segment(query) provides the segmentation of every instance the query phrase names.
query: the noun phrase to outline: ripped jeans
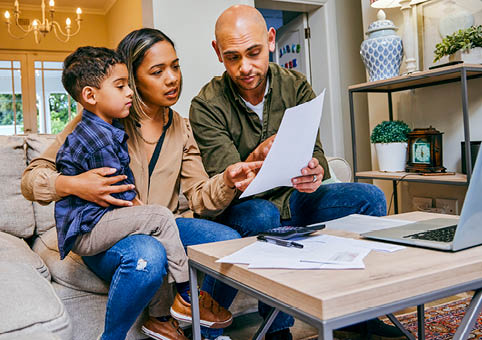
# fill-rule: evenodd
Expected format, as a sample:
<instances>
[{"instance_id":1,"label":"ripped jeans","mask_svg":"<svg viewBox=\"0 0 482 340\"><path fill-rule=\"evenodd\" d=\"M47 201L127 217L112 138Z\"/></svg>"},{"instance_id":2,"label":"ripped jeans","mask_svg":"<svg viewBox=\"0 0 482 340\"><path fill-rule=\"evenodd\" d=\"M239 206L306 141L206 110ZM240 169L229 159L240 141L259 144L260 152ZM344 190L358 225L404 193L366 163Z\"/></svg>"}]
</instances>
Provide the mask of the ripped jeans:
<instances>
[{"instance_id":1,"label":"ripped jeans","mask_svg":"<svg viewBox=\"0 0 482 340\"><path fill-rule=\"evenodd\" d=\"M165 249L159 241L149 235L131 235L116 243L109 249L97 255L82 257L87 266L102 279L110 283L102 340L118 340L125 339L127 333L145 307L149 307L149 315L154 316L168 315L170 306L166 306L166 301L158 300L160 288L167 273L168 263ZM228 227L211 221L196 219L178 218L176 221L183 246L240 238L240 234ZM210 278L204 280L202 289L211 293L215 299L227 295L234 298L235 290ZM213 330L203 329L204 334Z\"/></svg>"}]
</instances>

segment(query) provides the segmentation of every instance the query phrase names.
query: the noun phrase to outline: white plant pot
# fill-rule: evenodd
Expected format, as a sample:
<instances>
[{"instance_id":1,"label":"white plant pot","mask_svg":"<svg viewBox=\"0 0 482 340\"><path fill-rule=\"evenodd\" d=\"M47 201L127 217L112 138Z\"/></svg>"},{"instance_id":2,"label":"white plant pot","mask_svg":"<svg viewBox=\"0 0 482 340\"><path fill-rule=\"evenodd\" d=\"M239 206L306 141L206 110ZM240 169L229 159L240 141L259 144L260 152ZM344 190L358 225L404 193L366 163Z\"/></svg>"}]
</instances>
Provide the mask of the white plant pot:
<instances>
[{"instance_id":1,"label":"white plant pot","mask_svg":"<svg viewBox=\"0 0 482 340\"><path fill-rule=\"evenodd\" d=\"M387 172L401 172L405 171L406 162L407 154L407 143L376 143L375 146L376 151L379 164L379 170Z\"/></svg>"},{"instance_id":2,"label":"white plant pot","mask_svg":"<svg viewBox=\"0 0 482 340\"><path fill-rule=\"evenodd\" d=\"M449 60L450 62L455 61L463 61L464 63L475 64L481 64L482 62L482 47L477 47L469 50L460 50L453 54L449 56Z\"/></svg>"}]
</instances>

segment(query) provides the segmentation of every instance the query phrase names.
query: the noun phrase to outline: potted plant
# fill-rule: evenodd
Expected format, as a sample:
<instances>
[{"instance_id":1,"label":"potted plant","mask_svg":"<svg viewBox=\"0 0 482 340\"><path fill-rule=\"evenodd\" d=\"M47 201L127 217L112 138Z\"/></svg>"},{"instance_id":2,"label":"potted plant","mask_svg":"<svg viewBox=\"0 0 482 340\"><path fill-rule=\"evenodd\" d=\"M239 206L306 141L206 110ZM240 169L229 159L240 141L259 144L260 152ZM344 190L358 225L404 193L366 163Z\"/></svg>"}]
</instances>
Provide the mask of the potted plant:
<instances>
[{"instance_id":1,"label":"potted plant","mask_svg":"<svg viewBox=\"0 0 482 340\"><path fill-rule=\"evenodd\" d=\"M434 62L436 62L445 56L449 56L449 61L455 61L459 60L468 63L482 63L482 25L472 26L466 29L460 30L443 38L442 42L438 43L434 52L435 55Z\"/></svg>"},{"instance_id":2,"label":"potted plant","mask_svg":"<svg viewBox=\"0 0 482 340\"><path fill-rule=\"evenodd\" d=\"M407 152L407 135L411 130L405 122L396 120L398 121L384 121L377 125L373 130L370 137L372 143L374 143L378 159L380 171L393 172L405 171Z\"/></svg>"}]
</instances>

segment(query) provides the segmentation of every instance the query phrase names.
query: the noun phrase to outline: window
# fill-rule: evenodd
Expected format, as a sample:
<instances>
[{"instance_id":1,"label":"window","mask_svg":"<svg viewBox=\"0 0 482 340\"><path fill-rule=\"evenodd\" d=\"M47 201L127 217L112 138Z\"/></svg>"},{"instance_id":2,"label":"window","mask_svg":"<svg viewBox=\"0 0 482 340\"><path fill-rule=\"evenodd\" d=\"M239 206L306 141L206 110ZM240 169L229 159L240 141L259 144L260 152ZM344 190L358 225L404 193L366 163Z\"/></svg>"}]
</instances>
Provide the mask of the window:
<instances>
[{"instance_id":1,"label":"window","mask_svg":"<svg viewBox=\"0 0 482 340\"><path fill-rule=\"evenodd\" d=\"M35 71L36 102L37 112L37 120L38 132L43 133L51 133L56 134L63 130L64 126L77 114L77 106L75 101L65 91L61 82L62 66L62 62L42 61L34 61Z\"/></svg>"},{"instance_id":2,"label":"window","mask_svg":"<svg viewBox=\"0 0 482 340\"><path fill-rule=\"evenodd\" d=\"M5 51L0 51L0 135L7 135L20 134L32 132L45 133L59 133L65 126L79 111L79 106L66 92L61 84L62 62L68 53L37 52L12 53Z\"/></svg>"},{"instance_id":3,"label":"window","mask_svg":"<svg viewBox=\"0 0 482 340\"><path fill-rule=\"evenodd\" d=\"M10 135L23 133L23 112L22 97L21 74L21 60L0 60L0 134L5 135Z\"/></svg>"}]
</instances>

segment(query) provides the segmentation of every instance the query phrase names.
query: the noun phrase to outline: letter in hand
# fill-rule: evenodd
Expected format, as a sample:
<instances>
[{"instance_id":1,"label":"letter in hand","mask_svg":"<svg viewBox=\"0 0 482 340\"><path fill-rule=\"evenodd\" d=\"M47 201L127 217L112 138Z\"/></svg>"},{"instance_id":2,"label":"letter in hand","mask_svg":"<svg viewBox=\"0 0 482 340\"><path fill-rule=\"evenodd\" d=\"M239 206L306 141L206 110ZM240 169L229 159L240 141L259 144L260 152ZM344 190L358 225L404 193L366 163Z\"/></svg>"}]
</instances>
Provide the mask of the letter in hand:
<instances>
[{"instance_id":1,"label":"letter in hand","mask_svg":"<svg viewBox=\"0 0 482 340\"><path fill-rule=\"evenodd\" d=\"M132 190L136 187L132 184L118 185L112 185L128 177L124 175L119 175L111 177L106 177L113 174L118 170L105 167L90 170L75 176L68 176L62 175L58 176L55 185L57 194L62 197L69 195L74 195L85 200L95 203L103 207L107 207L111 205L118 206L133 206L132 202L114 198L111 194L116 193L120 193L128 190Z\"/></svg>"},{"instance_id":2,"label":"letter in hand","mask_svg":"<svg viewBox=\"0 0 482 340\"><path fill-rule=\"evenodd\" d=\"M225 170L224 175L224 180L226 184L231 188L236 188L241 191L245 190L255 177L259 169L263 163L262 161L257 161L255 162L239 162L231 165Z\"/></svg>"},{"instance_id":3,"label":"letter in hand","mask_svg":"<svg viewBox=\"0 0 482 340\"><path fill-rule=\"evenodd\" d=\"M296 177L292 179L293 187L297 190L301 192L310 193L316 191L321 184L324 174L324 170L319 164L318 159L312 158L306 167L301 170L301 176Z\"/></svg>"},{"instance_id":4,"label":"letter in hand","mask_svg":"<svg viewBox=\"0 0 482 340\"><path fill-rule=\"evenodd\" d=\"M248 157L247 156L246 162L257 161L264 161L273 143L276 136L276 134L271 136L255 148Z\"/></svg>"}]
</instances>

